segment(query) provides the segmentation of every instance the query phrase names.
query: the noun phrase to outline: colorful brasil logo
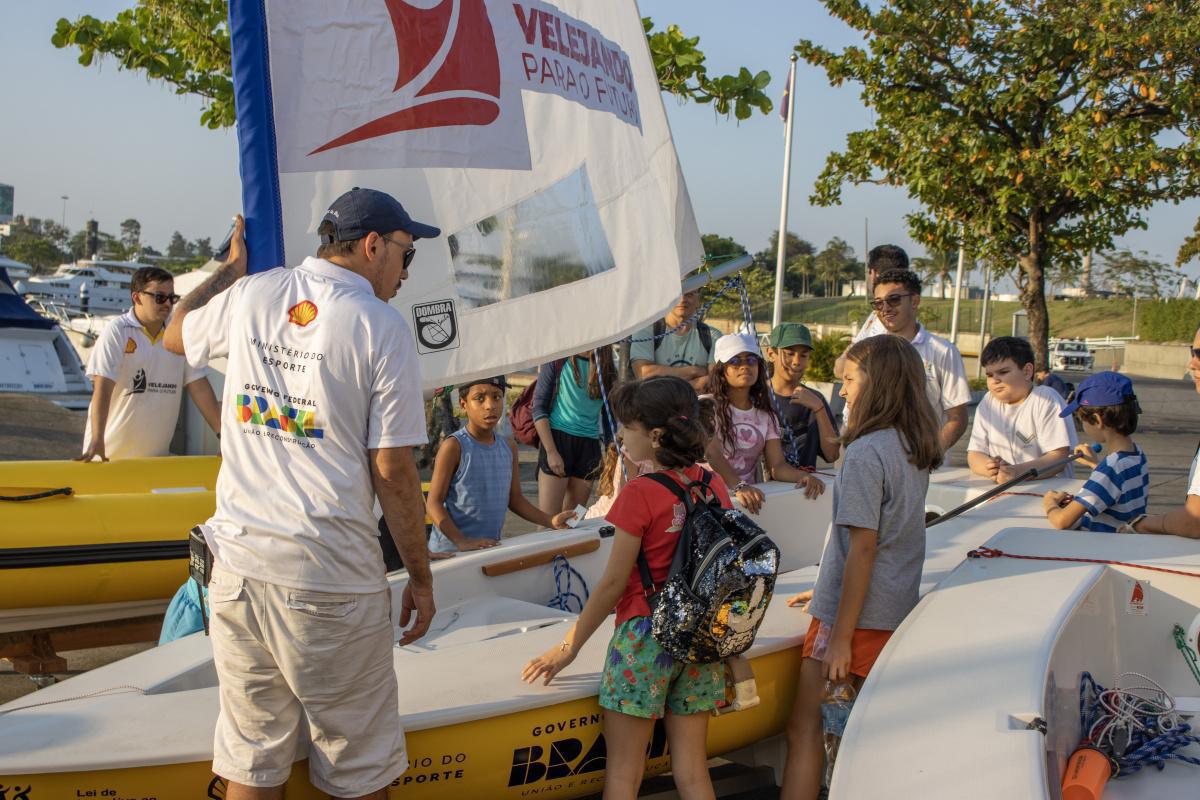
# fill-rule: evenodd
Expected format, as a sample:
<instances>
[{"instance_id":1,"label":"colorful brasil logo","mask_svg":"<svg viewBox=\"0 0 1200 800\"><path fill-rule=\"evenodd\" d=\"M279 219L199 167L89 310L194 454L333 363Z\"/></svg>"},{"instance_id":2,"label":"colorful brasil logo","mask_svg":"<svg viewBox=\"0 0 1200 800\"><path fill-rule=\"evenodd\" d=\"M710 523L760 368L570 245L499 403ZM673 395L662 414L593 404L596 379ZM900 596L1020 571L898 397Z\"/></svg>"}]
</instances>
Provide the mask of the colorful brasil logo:
<instances>
[{"instance_id":1,"label":"colorful brasil logo","mask_svg":"<svg viewBox=\"0 0 1200 800\"><path fill-rule=\"evenodd\" d=\"M267 398L257 395L237 394L237 413L241 424L257 425L287 433L299 438L321 439L324 435L323 429L317 427L316 412L310 409L297 408L287 404L277 409Z\"/></svg>"}]
</instances>

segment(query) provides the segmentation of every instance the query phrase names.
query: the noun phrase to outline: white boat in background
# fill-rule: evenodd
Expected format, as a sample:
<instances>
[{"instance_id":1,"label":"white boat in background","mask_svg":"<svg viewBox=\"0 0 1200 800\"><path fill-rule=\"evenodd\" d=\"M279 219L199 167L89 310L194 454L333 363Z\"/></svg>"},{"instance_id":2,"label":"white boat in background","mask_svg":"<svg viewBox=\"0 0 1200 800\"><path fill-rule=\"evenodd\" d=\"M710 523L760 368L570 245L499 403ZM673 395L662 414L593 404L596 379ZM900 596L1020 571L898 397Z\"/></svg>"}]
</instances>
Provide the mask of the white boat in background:
<instances>
[{"instance_id":1,"label":"white boat in background","mask_svg":"<svg viewBox=\"0 0 1200 800\"><path fill-rule=\"evenodd\" d=\"M123 261L82 259L73 264L63 264L51 275L29 277L23 281L23 292L32 300L65 308L68 313L123 313L130 305L130 280L135 270L150 265Z\"/></svg>"},{"instance_id":2,"label":"white boat in background","mask_svg":"<svg viewBox=\"0 0 1200 800\"><path fill-rule=\"evenodd\" d=\"M1174 628L1194 651L1200 634L1200 549L1195 541L1171 536L1122 535L1048 531L1043 525L1011 518L1006 502L998 501L965 514L981 529L995 528L997 517L1010 527L987 539L987 548L1010 555L964 559L912 612L882 654L858 696L842 740L831 787L831 798L897 797L948 800L969 796L975 800L1062 797L1068 762L1085 737L1081 717L1081 682L1085 673L1104 688L1160 685L1172 699L1181 721L1200 727L1200 687L1174 637ZM1146 767L1101 784L1105 800L1200 796L1200 766L1171 759L1162 770ZM1193 740L1178 752L1200 759L1200 746ZM931 543L941 525L929 529Z\"/></svg>"},{"instance_id":3,"label":"white boat in background","mask_svg":"<svg viewBox=\"0 0 1200 800\"><path fill-rule=\"evenodd\" d=\"M0 392L32 393L46 396L66 408L79 409L86 408L90 400L91 384L85 374L82 361L58 323L37 313L23 300L4 269L0 267Z\"/></svg>"},{"instance_id":4,"label":"white boat in background","mask_svg":"<svg viewBox=\"0 0 1200 800\"><path fill-rule=\"evenodd\" d=\"M11 282L13 282L18 292L23 291L22 286L22 282L31 276L33 269L30 265L11 259L0 256L0 268L6 271Z\"/></svg>"}]
</instances>

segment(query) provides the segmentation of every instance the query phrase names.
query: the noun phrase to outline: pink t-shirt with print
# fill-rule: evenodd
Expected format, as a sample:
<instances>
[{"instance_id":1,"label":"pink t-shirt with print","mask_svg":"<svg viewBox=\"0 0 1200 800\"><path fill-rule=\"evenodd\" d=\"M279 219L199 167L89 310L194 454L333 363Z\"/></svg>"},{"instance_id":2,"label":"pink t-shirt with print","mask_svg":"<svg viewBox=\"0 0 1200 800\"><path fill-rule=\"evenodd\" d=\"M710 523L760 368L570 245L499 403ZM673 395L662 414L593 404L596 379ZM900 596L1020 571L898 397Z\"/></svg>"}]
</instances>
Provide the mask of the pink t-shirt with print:
<instances>
[{"instance_id":1,"label":"pink t-shirt with print","mask_svg":"<svg viewBox=\"0 0 1200 800\"><path fill-rule=\"evenodd\" d=\"M777 419L773 413L756 408L742 410L729 406L733 432L732 443L725 438L723 430L723 421L718 414L717 425L717 437L721 444L723 453L741 482L756 483L759 462L767 441L781 439Z\"/></svg>"}]
</instances>

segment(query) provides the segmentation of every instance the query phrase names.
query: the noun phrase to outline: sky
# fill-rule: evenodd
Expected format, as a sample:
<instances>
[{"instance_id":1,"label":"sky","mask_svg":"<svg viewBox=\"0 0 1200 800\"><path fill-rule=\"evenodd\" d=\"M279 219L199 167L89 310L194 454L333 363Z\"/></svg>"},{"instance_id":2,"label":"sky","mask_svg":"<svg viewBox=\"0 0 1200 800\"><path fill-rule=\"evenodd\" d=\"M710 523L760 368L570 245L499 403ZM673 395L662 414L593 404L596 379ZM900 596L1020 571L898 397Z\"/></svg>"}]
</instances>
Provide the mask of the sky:
<instances>
[{"instance_id":1,"label":"sky","mask_svg":"<svg viewBox=\"0 0 1200 800\"><path fill-rule=\"evenodd\" d=\"M101 229L117 235L120 221L133 216L142 222L143 240L162 250L176 229L187 238L222 239L241 200L234 129L213 131L199 125L202 103L106 61L86 69L77 64L77 51L56 49L49 43L57 18L87 14L109 20L135 0L0 0L0 74L6 76L0 125L0 182L15 186L15 213L61 220L74 232L89 218L98 219ZM741 122L716 116L710 106L687 105L663 98L701 231L734 237L752 252L762 249L778 225L785 129L776 112ZM831 88L818 69L799 63L788 229L820 247L835 235L847 241L861 259L866 222L870 246L897 242L915 256L925 252L908 238L903 216L915 208L902 189L891 187L845 187L842 205L823 209L807 201L828 153L843 147L847 134L871 124L856 85ZM699 37L712 76L744 67L771 72L770 95L778 106L793 45L802 37L837 49L861 39L827 13L817 0L750 0L736 4L714 0L640 0L640 10L661 26L677 23L687 35ZM1147 213L1148 229L1129 233L1116 243L1170 263L1200 215L1200 198L1176 205L1161 204ZM1194 261L1185 271L1196 277L1200 268Z\"/></svg>"}]
</instances>

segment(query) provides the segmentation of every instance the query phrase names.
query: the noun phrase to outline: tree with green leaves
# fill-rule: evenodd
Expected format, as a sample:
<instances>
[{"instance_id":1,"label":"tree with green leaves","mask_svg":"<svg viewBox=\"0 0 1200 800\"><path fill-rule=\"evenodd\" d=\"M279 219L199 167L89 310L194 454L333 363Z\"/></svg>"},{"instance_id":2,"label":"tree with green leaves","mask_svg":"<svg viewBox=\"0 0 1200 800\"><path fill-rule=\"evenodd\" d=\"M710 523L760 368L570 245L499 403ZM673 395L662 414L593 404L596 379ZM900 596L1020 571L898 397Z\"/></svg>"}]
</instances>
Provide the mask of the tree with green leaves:
<instances>
[{"instance_id":1,"label":"tree with green leaves","mask_svg":"<svg viewBox=\"0 0 1200 800\"><path fill-rule=\"evenodd\" d=\"M1048 319L1044 293L1047 265L1059 257L1078 259L1083 252L1111 247L1113 238L1144 224L1144 211L1153 203L1187 198L1200 192L1200 81L1196 80L1200 57L1200 6L1193 0L909 0L870 5L860 0L821 0L830 12L863 36L867 43L837 52L805 39L795 47L801 58L823 69L833 86L849 81L862 85L861 99L874 112L874 126L849 134L845 150L829 155L812 200L823 205L838 203L844 183L900 186L924 207L906 218L913 238L933 249L956 249L963 240L981 257L1010 265L1028 315L1031 339L1040 364L1047 358Z\"/></svg>"},{"instance_id":2,"label":"tree with green leaves","mask_svg":"<svg viewBox=\"0 0 1200 800\"><path fill-rule=\"evenodd\" d=\"M126 251L130 255L136 253L140 248L141 224L136 218L129 218L120 223L120 240Z\"/></svg>"},{"instance_id":3,"label":"tree with green leaves","mask_svg":"<svg viewBox=\"0 0 1200 800\"><path fill-rule=\"evenodd\" d=\"M103 21L87 14L74 20L59 19L51 41L58 48L78 48L80 64L87 66L106 56L116 60L118 67L144 73L148 78L172 85L177 93L201 96L205 105L199 122L213 129L231 126L236 121L226 0L138 0L135 7L119 12L114 20ZM661 89L682 99L712 105L718 113L745 120L757 109L767 115L774 105L764 91L771 78L765 70L753 74L744 66L734 75L708 76L705 54L699 48L699 37L687 37L675 24L657 32L650 17L642 19Z\"/></svg>"},{"instance_id":4,"label":"tree with green leaves","mask_svg":"<svg viewBox=\"0 0 1200 800\"><path fill-rule=\"evenodd\" d=\"M68 259L63 247L66 229L51 220L45 220L37 218L27 218L22 215L16 215L10 225L10 232L3 240L3 256L32 266L35 272L48 272Z\"/></svg>"},{"instance_id":5,"label":"tree with green leaves","mask_svg":"<svg viewBox=\"0 0 1200 800\"><path fill-rule=\"evenodd\" d=\"M793 298L808 292L808 281L815 273L813 265L813 257L816 251L813 245L789 230L785 238L784 265L785 263L784 289L790 293ZM771 233L767 247L755 254L755 262L773 271L775 267L778 249L779 231L777 229Z\"/></svg>"},{"instance_id":6,"label":"tree with green leaves","mask_svg":"<svg viewBox=\"0 0 1200 800\"><path fill-rule=\"evenodd\" d=\"M911 267L926 280L937 280L940 291L939 296L945 298L948 294L947 289L950 279L950 274L957 271L958 250L944 250L932 249L925 257L912 258Z\"/></svg>"},{"instance_id":7,"label":"tree with green leaves","mask_svg":"<svg viewBox=\"0 0 1200 800\"><path fill-rule=\"evenodd\" d=\"M170 239L166 251L167 257L174 259L183 259L189 257L190 253L188 243L179 231L174 231Z\"/></svg>"},{"instance_id":8,"label":"tree with green leaves","mask_svg":"<svg viewBox=\"0 0 1200 800\"><path fill-rule=\"evenodd\" d=\"M839 295L838 288L841 281L853 279L855 275L861 273L861 268L854 256L854 249L840 237L833 237L821 252L816 255L814 265L817 273L824 285L824 296L835 297Z\"/></svg>"},{"instance_id":9,"label":"tree with green leaves","mask_svg":"<svg viewBox=\"0 0 1200 800\"><path fill-rule=\"evenodd\" d=\"M1173 298L1183 274L1162 262L1152 258L1145 252L1135 253L1128 248L1099 254L1101 269L1099 279L1104 288L1119 294L1135 294L1140 297L1168 299Z\"/></svg>"}]
</instances>

